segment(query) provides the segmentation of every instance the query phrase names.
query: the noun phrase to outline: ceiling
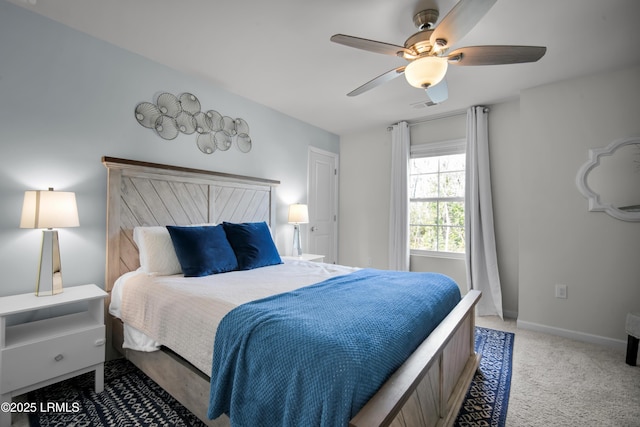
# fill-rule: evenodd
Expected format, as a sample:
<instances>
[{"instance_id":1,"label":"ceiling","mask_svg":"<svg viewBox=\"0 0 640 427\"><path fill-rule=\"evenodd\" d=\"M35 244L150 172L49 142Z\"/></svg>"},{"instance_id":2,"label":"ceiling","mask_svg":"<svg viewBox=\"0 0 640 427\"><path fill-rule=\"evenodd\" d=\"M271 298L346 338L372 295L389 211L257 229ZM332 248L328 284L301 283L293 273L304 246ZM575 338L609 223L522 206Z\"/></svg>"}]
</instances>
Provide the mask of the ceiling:
<instances>
[{"instance_id":1,"label":"ceiling","mask_svg":"<svg viewBox=\"0 0 640 427\"><path fill-rule=\"evenodd\" d=\"M343 135L388 125L401 120L416 120L459 112L473 104L489 104L517 97L521 90L565 79L640 64L640 32L637 27L640 16L640 0L499 0L469 33L452 47L494 44L534 45L547 47L547 54L537 63L493 66L450 67L447 76L449 99L438 106L425 107L427 96L423 90L411 87L402 76L357 97L346 97L347 93L376 76L406 63L403 59L359 50L329 42L330 35L341 33L401 45L416 30L411 19L418 10L437 7L441 20L458 0L145 0L8 0L73 28L180 71L207 79L219 87L336 134Z\"/></svg>"}]
</instances>

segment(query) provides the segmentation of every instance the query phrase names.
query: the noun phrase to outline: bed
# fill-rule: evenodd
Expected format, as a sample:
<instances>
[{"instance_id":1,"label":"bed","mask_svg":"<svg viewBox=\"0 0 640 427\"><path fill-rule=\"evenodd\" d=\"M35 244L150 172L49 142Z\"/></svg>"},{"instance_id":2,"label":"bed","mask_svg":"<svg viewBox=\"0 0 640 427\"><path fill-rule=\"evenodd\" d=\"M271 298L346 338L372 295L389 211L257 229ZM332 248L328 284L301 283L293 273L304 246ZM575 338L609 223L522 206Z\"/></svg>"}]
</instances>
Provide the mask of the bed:
<instances>
[{"instance_id":1,"label":"bed","mask_svg":"<svg viewBox=\"0 0 640 427\"><path fill-rule=\"evenodd\" d=\"M251 223L263 222L270 225L275 217L275 192L278 185L277 181L107 157L102 160L108 172L106 290L111 293L116 282L124 275L134 275L140 264L140 255L133 234L135 228L171 225L185 226L194 224ZM426 338L349 421L351 426L436 426L452 424L481 357L474 352L474 308L480 296L478 291L469 291ZM112 348L107 357L116 357L121 353L209 426L228 426L231 421L224 415L212 420L208 420L211 380L203 367L187 361L184 357L166 346L151 352L123 348L124 328L122 321L115 315L107 318L108 337ZM347 267L326 265L318 268L339 270Z\"/></svg>"}]
</instances>

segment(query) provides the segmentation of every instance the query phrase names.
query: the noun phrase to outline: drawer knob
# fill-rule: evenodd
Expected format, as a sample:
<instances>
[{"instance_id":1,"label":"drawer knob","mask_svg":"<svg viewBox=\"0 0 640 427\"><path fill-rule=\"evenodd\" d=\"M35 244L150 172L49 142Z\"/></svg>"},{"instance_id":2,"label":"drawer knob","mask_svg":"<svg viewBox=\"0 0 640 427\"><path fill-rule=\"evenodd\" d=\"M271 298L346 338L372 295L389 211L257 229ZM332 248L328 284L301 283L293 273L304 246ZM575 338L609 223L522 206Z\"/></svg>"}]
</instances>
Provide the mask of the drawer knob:
<instances>
[{"instance_id":1,"label":"drawer knob","mask_svg":"<svg viewBox=\"0 0 640 427\"><path fill-rule=\"evenodd\" d=\"M59 354L54 357L55 361L60 361L65 357L61 354Z\"/></svg>"},{"instance_id":2,"label":"drawer knob","mask_svg":"<svg viewBox=\"0 0 640 427\"><path fill-rule=\"evenodd\" d=\"M106 339L102 338L97 340L96 340L94 344L95 344L96 348L97 347L104 345L106 341Z\"/></svg>"}]
</instances>

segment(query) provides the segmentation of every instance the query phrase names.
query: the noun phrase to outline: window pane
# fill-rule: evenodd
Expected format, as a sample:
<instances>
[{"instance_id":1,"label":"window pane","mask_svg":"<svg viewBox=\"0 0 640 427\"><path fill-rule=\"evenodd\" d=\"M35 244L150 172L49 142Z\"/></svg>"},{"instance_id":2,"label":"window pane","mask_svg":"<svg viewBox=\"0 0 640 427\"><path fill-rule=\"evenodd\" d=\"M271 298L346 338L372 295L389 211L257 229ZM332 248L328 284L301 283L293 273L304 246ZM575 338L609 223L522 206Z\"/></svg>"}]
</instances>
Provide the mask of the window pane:
<instances>
[{"instance_id":1,"label":"window pane","mask_svg":"<svg viewBox=\"0 0 640 427\"><path fill-rule=\"evenodd\" d=\"M464 209L465 165L466 157L464 153L460 154L420 158L414 158L410 160L409 192L410 202L410 248L419 250L464 253L465 249L464 234ZM429 199L429 201L421 201L417 199Z\"/></svg>"},{"instance_id":2,"label":"window pane","mask_svg":"<svg viewBox=\"0 0 640 427\"><path fill-rule=\"evenodd\" d=\"M465 177L465 172L448 172L440 174L440 190L439 197L464 197Z\"/></svg>"},{"instance_id":3,"label":"window pane","mask_svg":"<svg viewBox=\"0 0 640 427\"><path fill-rule=\"evenodd\" d=\"M410 164L410 174L433 173L437 173L439 168L439 162L438 157L426 157L422 158L417 158L411 159Z\"/></svg>"},{"instance_id":4,"label":"window pane","mask_svg":"<svg viewBox=\"0 0 640 427\"><path fill-rule=\"evenodd\" d=\"M427 198L438 197L438 174L423 174L421 175L413 175L410 180L409 199L417 198Z\"/></svg>"},{"instance_id":5,"label":"window pane","mask_svg":"<svg viewBox=\"0 0 640 427\"><path fill-rule=\"evenodd\" d=\"M464 227L464 202L439 202L439 219L438 223L444 225L452 225Z\"/></svg>"},{"instance_id":6,"label":"window pane","mask_svg":"<svg viewBox=\"0 0 640 427\"><path fill-rule=\"evenodd\" d=\"M410 226L410 249L417 249L433 251L437 251L437 243L438 239L436 226Z\"/></svg>"},{"instance_id":7,"label":"window pane","mask_svg":"<svg viewBox=\"0 0 640 427\"><path fill-rule=\"evenodd\" d=\"M465 249L464 232L464 227L441 227L440 229L438 247L438 251L464 253Z\"/></svg>"},{"instance_id":8,"label":"window pane","mask_svg":"<svg viewBox=\"0 0 640 427\"><path fill-rule=\"evenodd\" d=\"M437 210L437 202L414 202L410 204L410 218L409 220L411 225L419 226L422 225L435 225L438 217Z\"/></svg>"},{"instance_id":9,"label":"window pane","mask_svg":"<svg viewBox=\"0 0 640 427\"><path fill-rule=\"evenodd\" d=\"M437 157L440 161L439 168L440 172L457 171L465 171L466 155L464 154L457 154L453 155L449 155Z\"/></svg>"}]
</instances>

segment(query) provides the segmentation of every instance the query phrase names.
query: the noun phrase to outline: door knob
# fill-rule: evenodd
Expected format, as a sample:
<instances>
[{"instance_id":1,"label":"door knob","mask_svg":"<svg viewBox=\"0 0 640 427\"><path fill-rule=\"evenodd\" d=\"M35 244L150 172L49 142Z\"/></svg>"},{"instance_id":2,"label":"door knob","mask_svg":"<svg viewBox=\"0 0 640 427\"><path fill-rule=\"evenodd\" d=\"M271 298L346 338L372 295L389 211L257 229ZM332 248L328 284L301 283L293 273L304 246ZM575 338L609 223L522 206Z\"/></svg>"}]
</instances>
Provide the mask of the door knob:
<instances>
[{"instance_id":1,"label":"door knob","mask_svg":"<svg viewBox=\"0 0 640 427\"><path fill-rule=\"evenodd\" d=\"M311 233L312 232L316 231L317 228L314 226L313 225L310 229Z\"/></svg>"}]
</instances>

